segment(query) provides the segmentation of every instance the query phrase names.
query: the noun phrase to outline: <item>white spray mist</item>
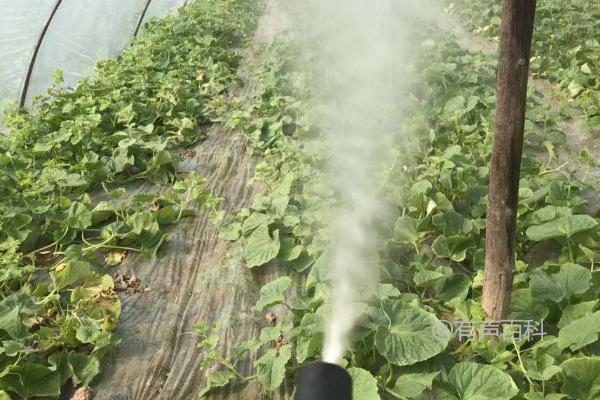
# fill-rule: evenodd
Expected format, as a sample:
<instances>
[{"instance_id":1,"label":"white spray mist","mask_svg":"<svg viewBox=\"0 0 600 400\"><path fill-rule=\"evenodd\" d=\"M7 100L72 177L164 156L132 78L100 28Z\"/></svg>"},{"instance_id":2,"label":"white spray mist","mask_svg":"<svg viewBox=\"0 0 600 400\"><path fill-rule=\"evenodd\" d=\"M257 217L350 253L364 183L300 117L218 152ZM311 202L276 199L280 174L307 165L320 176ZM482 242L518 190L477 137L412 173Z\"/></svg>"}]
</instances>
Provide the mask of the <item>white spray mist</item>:
<instances>
[{"instance_id":1,"label":"white spray mist","mask_svg":"<svg viewBox=\"0 0 600 400\"><path fill-rule=\"evenodd\" d=\"M373 220L385 218L386 210L378 194L380 182L378 177L393 145L398 146L398 134L408 93L407 87L411 80L410 65L414 52L409 25L411 19L425 14L423 1L399 0L305 0L300 2L292 1L292 17L296 20L297 30L313 57L318 92L314 100L320 111L319 122L324 133L329 153L328 173L339 202L331 224L333 236L329 264L333 271L332 291L329 317L326 326L323 358L325 362L339 363L344 355L352 328L360 317L368 300L376 289L379 276L377 268L377 235L372 226Z\"/></svg>"}]
</instances>

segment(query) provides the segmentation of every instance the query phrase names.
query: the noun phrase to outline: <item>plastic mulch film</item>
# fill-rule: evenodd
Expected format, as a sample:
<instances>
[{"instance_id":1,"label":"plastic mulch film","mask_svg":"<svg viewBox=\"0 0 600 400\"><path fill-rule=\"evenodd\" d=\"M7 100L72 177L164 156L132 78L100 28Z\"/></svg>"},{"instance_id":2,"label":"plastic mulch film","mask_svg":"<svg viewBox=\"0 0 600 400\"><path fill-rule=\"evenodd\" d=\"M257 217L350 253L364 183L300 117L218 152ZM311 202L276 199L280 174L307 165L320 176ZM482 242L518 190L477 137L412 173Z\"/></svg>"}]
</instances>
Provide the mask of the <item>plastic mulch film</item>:
<instances>
[{"instance_id":1,"label":"plastic mulch film","mask_svg":"<svg viewBox=\"0 0 600 400\"><path fill-rule=\"evenodd\" d=\"M277 267L254 272L245 266L240 244L226 242L218 238L220 227L205 214L184 220L170 232L169 240L159 252L157 260L151 262L137 254L129 254L119 266L119 271L128 276L138 277L144 290L136 293L121 292L120 297L122 309L116 333L122 341L102 362L102 374L94 384L95 400L187 400L198 399L198 394L205 382L207 370L199 367L205 351L198 347L200 338L194 331L194 326L202 322L214 327L220 338L219 345L224 355L227 349L259 335L260 319L250 310L258 302L260 286L276 278ZM207 188L217 196L224 198L223 209L229 212L251 206L255 193L261 189L260 184L251 181L254 165L250 143L242 134L215 128L208 133L207 139L193 147L193 158L186 159L181 171L195 171L206 178ZM260 388L255 383L242 387L233 385L211 400L255 400L260 398ZM253 358L248 358L237 363L244 375L251 375ZM134 193L146 193L156 189L150 184L146 186L136 186Z\"/></svg>"},{"instance_id":2,"label":"plastic mulch film","mask_svg":"<svg viewBox=\"0 0 600 400\"><path fill-rule=\"evenodd\" d=\"M37 94L44 93L47 87L52 84L54 72L58 69L63 70L65 85L74 86L80 78L90 74L97 60L117 55L129 44L137 22L144 7L146 0L130 0L126 1L118 0L63 0L48 30L35 63L27 98L28 100Z\"/></svg>"},{"instance_id":3,"label":"plastic mulch film","mask_svg":"<svg viewBox=\"0 0 600 400\"><path fill-rule=\"evenodd\" d=\"M46 19L54 5L54 1L46 0L2 0L0 3L2 7L0 14L0 105L9 99L18 99L22 81L38 36Z\"/></svg>"}]
</instances>

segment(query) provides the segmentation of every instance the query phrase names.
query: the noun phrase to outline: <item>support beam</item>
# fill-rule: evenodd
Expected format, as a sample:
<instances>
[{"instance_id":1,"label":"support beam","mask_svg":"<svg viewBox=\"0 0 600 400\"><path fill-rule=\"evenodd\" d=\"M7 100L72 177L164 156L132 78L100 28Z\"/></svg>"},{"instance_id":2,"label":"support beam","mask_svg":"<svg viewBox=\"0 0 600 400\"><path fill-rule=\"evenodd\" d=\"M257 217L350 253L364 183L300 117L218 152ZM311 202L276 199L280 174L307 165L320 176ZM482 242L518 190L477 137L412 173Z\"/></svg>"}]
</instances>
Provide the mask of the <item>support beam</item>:
<instances>
[{"instance_id":1,"label":"support beam","mask_svg":"<svg viewBox=\"0 0 600 400\"><path fill-rule=\"evenodd\" d=\"M515 261L516 223L521 159L522 154L530 54L536 5L536 0L503 0L503 8L498 60L496 125L493 141L486 227L486 246L485 269L482 305L487 316L495 320L502 320L508 315Z\"/></svg>"},{"instance_id":2,"label":"support beam","mask_svg":"<svg viewBox=\"0 0 600 400\"><path fill-rule=\"evenodd\" d=\"M140 29L148 9L152 0L147 0L141 13L139 18L138 19L133 35L135 38L138 34Z\"/></svg>"},{"instance_id":3,"label":"support beam","mask_svg":"<svg viewBox=\"0 0 600 400\"><path fill-rule=\"evenodd\" d=\"M39 34L27 68L26 73L22 81L20 97L19 104L20 108L24 106L27 98L27 95L31 79L36 60L40 49L49 27L56 13L62 2L62 0L56 0L54 5Z\"/></svg>"}]
</instances>

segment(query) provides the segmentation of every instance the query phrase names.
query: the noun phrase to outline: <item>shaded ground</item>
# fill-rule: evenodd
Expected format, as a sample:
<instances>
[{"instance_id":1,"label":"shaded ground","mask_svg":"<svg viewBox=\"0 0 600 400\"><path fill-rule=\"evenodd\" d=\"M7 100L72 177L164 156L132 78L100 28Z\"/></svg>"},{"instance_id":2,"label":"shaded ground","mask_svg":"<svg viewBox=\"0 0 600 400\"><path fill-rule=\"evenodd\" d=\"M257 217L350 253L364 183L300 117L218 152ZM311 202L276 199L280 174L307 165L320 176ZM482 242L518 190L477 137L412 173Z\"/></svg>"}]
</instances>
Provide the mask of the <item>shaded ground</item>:
<instances>
[{"instance_id":1,"label":"shaded ground","mask_svg":"<svg viewBox=\"0 0 600 400\"><path fill-rule=\"evenodd\" d=\"M185 220L173 229L170 242L163 247L156 262L151 263L141 257L129 254L119 268L122 275L139 278L145 290L121 294L122 316L117 329L122 342L104 361L102 377L95 388L95 400L163 400L195 399L204 383L205 372L198 367L203 355L197 348L198 338L192 327L202 321L216 326L221 336L220 345L225 356L231 347L256 335L259 328L259 318L251 313L250 308L257 302L259 289L270 277L268 268L255 275L242 263L240 246L221 241L218 237L219 228L205 215ZM224 198L224 210L233 211L249 206L255 194L260 191L260 186L252 182L254 162L248 141L241 133L216 127L210 131L207 139L187 153L192 156L183 165L184 170L194 170L207 179L207 186L216 195ZM255 38L256 43L267 43L283 29L279 9L270 1L266 13L261 19ZM259 389L250 385L239 392L232 391L214 397L233 399L258 399ZM246 360L248 372L253 360ZM140 187L139 191L151 190L151 187ZM245 55L250 59L253 55L248 50ZM249 84L237 91L248 90Z\"/></svg>"}]
</instances>

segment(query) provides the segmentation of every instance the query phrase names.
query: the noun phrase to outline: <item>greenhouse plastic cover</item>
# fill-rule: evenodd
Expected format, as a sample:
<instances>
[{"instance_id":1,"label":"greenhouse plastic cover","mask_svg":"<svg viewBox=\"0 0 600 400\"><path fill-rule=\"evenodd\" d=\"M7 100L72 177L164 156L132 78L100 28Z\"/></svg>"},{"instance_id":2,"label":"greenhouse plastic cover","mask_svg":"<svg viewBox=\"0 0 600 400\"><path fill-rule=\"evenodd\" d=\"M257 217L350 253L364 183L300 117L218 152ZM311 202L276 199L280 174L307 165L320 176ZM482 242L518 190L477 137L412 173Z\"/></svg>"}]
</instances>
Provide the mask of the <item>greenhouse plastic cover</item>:
<instances>
[{"instance_id":1,"label":"greenhouse plastic cover","mask_svg":"<svg viewBox=\"0 0 600 400\"><path fill-rule=\"evenodd\" d=\"M2 12L0 16L0 105L11 99L17 100L21 97L23 84L34 53L34 49L41 37L41 44L36 58L32 65L32 74L26 96L27 101L37 94L43 93L52 82L54 73L58 68L64 72L65 85L72 86L82 77L91 72L97 60L117 55L130 42L141 16L145 22L150 18L163 15L182 6L185 0L1 0ZM40 37L45 23L48 27L46 33ZM56 12L50 17L55 8Z\"/></svg>"}]
</instances>

